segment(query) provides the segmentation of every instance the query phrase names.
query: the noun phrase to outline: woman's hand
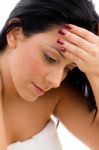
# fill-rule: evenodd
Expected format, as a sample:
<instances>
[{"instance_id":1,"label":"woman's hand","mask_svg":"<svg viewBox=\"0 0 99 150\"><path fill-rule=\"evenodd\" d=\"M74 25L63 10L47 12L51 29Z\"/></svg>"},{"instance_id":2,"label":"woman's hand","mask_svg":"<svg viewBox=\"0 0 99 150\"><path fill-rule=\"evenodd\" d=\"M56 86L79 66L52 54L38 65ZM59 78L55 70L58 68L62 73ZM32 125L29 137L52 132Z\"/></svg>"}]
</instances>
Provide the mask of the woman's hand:
<instances>
[{"instance_id":1,"label":"woman's hand","mask_svg":"<svg viewBox=\"0 0 99 150\"><path fill-rule=\"evenodd\" d=\"M99 76L99 37L96 35L92 33L87 30L80 27L75 26L70 24L71 25L66 25L58 32L63 35L61 40L60 38L58 41L58 43L67 51L65 52L64 53L65 57L69 59L77 65L80 70L84 72L87 76Z\"/></svg>"},{"instance_id":2,"label":"woman's hand","mask_svg":"<svg viewBox=\"0 0 99 150\"><path fill-rule=\"evenodd\" d=\"M64 28L59 31L60 34L62 34L62 36L60 40L59 38L57 42L60 44L62 48L59 50L63 50L64 56L69 59L77 65L79 69L85 73L89 81L93 91L97 106L98 109L99 110L99 37L96 35L88 31L87 30L80 27L78 27L74 25L65 25ZM99 122L99 111L98 111L97 116Z\"/></svg>"}]
</instances>

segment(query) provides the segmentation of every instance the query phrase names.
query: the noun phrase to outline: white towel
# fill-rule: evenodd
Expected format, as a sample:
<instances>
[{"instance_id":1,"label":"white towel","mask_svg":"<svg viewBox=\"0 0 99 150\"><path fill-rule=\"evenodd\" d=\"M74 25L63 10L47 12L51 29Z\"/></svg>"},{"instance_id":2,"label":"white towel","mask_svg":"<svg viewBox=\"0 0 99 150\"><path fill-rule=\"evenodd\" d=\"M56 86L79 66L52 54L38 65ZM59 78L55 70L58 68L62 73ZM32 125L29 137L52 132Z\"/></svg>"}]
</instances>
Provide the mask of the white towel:
<instances>
[{"instance_id":1,"label":"white towel","mask_svg":"<svg viewBox=\"0 0 99 150\"><path fill-rule=\"evenodd\" d=\"M44 129L40 132L34 136L30 139L20 142L21 141L8 145L8 150L62 150L62 149L59 139L56 129L55 124L52 120L50 120Z\"/></svg>"}]
</instances>

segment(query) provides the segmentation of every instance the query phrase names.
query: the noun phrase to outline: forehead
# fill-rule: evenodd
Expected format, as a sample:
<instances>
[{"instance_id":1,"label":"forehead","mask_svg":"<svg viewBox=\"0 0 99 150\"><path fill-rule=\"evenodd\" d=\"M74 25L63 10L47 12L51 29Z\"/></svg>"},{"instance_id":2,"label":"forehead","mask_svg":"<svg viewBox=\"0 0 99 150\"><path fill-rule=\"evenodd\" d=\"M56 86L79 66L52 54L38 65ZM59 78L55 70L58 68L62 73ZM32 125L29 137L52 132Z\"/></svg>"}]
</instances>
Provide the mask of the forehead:
<instances>
[{"instance_id":1,"label":"forehead","mask_svg":"<svg viewBox=\"0 0 99 150\"><path fill-rule=\"evenodd\" d=\"M62 38L64 37L57 32L63 27L59 26L56 26L58 27L55 27L45 32L35 34L34 36L33 34L33 41L32 42L34 46L35 44L38 48L42 49L40 48L44 49L43 48L46 50L49 49L49 50L57 52L61 57L63 60L69 63L73 63L72 62L64 56L66 55L60 51L61 46L58 44L57 45L57 40L61 38Z\"/></svg>"},{"instance_id":2,"label":"forehead","mask_svg":"<svg viewBox=\"0 0 99 150\"><path fill-rule=\"evenodd\" d=\"M26 37L27 41L32 43L30 44L32 45L36 45L40 46L45 45L46 46L48 44L53 46L54 47L59 48L59 44L58 46L57 41L59 38L63 38L62 37L58 32L60 28L59 25L58 27L54 27L44 32L37 33L32 35L31 37Z\"/></svg>"}]
</instances>

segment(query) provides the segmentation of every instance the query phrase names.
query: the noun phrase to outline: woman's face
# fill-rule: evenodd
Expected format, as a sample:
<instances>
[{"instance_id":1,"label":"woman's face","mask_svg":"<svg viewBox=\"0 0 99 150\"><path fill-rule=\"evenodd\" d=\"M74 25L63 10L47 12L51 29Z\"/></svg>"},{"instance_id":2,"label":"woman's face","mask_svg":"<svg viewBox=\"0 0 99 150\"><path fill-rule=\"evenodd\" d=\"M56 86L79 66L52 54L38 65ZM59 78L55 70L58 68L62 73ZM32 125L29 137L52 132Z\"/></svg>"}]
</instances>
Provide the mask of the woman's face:
<instances>
[{"instance_id":1,"label":"woman's face","mask_svg":"<svg viewBox=\"0 0 99 150\"><path fill-rule=\"evenodd\" d=\"M22 39L21 39L17 41L17 45L15 49L10 53L9 62L9 68L11 77L14 85L17 91L22 98L28 101L33 101L37 99L37 98L45 93L50 89L59 87L61 82L65 78L67 74L67 70L66 67L70 65L72 63L70 60L64 59L59 49L59 46L56 41L60 38L61 34L60 36L58 33L59 28L58 27L48 32L36 34L28 38L27 39L24 35Z\"/></svg>"}]
</instances>

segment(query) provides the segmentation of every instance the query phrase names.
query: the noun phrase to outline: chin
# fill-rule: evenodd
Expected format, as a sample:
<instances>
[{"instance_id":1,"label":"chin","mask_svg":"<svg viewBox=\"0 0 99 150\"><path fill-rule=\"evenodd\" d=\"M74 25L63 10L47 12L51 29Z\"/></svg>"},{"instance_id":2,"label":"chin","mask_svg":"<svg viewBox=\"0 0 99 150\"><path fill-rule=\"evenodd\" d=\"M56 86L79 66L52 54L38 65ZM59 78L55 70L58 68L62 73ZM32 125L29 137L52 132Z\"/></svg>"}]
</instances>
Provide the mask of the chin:
<instances>
[{"instance_id":1,"label":"chin","mask_svg":"<svg viewBox=\"0 0 99 150\"><path fill-rule=\"evenodd\" d=\"M21 99L26 101L29 102L33 102L37 100L38 96L33 93L32 94L27 91L29 90L17 90Z\"/></svg>"},{"instance_id":2,"label":"chin","mask_svg":"<svg viewBox=\"0 0 99 150\"><path fill-rule=\"evenodd\" d=\"M23 95L20 95L22 99L28 102L32 102L36 101L38 97L36 96L25 95L27 94Z\"/></svg>"}]
</instances>

